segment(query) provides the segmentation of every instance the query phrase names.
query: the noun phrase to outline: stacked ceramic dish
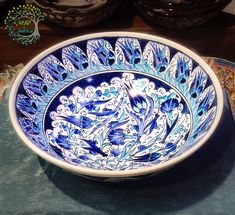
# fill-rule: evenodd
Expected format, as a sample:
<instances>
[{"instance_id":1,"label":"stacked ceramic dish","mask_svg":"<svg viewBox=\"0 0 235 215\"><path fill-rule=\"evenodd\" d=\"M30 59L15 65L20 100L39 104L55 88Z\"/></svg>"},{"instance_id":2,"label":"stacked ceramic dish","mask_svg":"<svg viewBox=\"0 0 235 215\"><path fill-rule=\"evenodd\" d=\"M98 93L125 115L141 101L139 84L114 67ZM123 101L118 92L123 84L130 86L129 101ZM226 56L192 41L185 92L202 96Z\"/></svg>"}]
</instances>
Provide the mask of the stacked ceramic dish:
<instances>
[{"instance_id":1,"label":"stacked ceramic dish","mask_svg":"<svg viewBox=\"0 0 235 215\"><path fill-rule=\"evenodd\" d=\"M133 0L136 6L143 16L144 16L155 23L171 28L186 28L199 25L204 23L219 13L231 0L208 0L206 1L200 0L145 0Z\"/></svg>"},{"instance_id":2,"label":"stacked ceramic dish","mask_svg":"<svg viewBox=\"0 0 235 215\"><path fill-rule=\"evenodd\" d=\"M119 5L121 2L121 0L79 0L81 1L73 0L66 1L64 0L55 0L57 1L51 0L26 0L27 3L33 4L40 8L43 12L45 16L46 20L64 27L79 27L90 26L96 24L111 15Z\"/></svg>"}]
</instances>

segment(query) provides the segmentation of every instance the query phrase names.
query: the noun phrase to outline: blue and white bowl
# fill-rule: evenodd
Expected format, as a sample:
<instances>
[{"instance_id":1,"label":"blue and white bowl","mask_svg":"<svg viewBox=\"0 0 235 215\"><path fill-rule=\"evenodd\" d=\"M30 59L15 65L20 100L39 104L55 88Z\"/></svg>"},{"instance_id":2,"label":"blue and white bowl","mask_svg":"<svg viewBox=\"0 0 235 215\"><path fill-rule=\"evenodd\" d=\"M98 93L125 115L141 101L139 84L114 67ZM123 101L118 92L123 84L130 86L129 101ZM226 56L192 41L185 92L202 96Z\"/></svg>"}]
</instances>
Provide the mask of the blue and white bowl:
<instances>
[{"instance_id":1,"label":"blue and white bowl","mask_svg":"<svg viewBox=\"0 0 235 215\"><path fill-rule=\"evenodd\" d=\"M178 163L188 157L203 145L214 132L222 115L223 103L222 89L214 73L202 59L190 50L176 43L163 38L144 34L125 32L111 32L86 35L68 40L50 48L40 54L28 63L13 85L11 92L9 104L10 116L15 129L26 145L42 158L68 171L85 176L105 180L114 180L144 177L166 169Z\"/></svg>"}]
</instances>

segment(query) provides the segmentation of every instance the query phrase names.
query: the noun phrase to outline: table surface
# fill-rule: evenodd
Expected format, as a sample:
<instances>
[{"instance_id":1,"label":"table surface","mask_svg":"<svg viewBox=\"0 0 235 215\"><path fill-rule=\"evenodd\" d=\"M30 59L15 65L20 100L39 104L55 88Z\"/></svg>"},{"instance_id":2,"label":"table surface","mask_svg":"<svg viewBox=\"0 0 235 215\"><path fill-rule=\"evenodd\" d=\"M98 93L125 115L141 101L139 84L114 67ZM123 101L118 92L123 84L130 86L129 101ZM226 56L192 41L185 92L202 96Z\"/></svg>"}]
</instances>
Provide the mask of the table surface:
<instances>
[{"instance_id":1,"label":"table surface","mask_svg":"<svg viewBox=\"0 0 235 215\"><path fill-rule=\"evenodd\" d=\"M235 61L235 16L230 14L222 13L214 19L200 27L181 30L168 29L150 24L148 23L140 17L129 1L123 1L125 2L113 16L107 20L93 27L80 29L62 28L46 23L40 23L40 29L41 39L36 44L25 47L16 44L9 36L4 26L0 26L0 63L5 63L13 65L20 63L26 63L33 57L39 53L52 45L70 38L89 33L108 31L127 31L147 33L168 38L180 43L200 54L200 55L224 58L230 60Z\"/></svg>"},{"instance_id":2,"label":"table surface","mask_svg":"<svg viewBox=\"0 0 235 215\"><path fill-rule=\"evenodd\" d=\"M198 151L192 156L173 168L146 180L115 184L109 183L96 182L68 173L57 167L39 158L28 149L17 136L11 124L8 113L8 97L7 93L4 100L0 105L0 198L0 215L75 215L79 214L90 215L110 215L108 214L128 215L150 214L163 215L233 215L235 210L235 169L234 165L235 159L235 142L234 123L226 99L223 117L220 125L211 139Z\"/></svg>"},{"instance_id":3,"label":"table surface","mask_svg":"<svg viewBox=\"0 0 235 215\"><path fill-rule=\"evenodd\" d=\"M235 170L234 166L235 158L235 143L234 124L228 104L225 108L222 122L215 134L205 146L191 157L174 168L146 181L121 184L106 184L90 181L68 173L40 159L25 147L12 128L8 114L7 97L0 105L0 207L0 215L15 214L19 215L24 214L67 214L71 215L80 214L129 214L176 214L185 215L211 214L225 215L234 214L235 208ZM45 23L40 24L41 39L34 45L27 47L20 46L11 40L3 26L0 26L0 63L5 63L13 65L20 63L26 63L43 50L66 39L88 33L117 30L122 31L131 31L148 33L169 38L183 44L201 55L221 57L235 62L235 16L223 13L208 23L200 27L183 30L172 30L148 24L131 9L128 2L117 11L112 18L92 28L74 29L64 29Z\"/></svg>"}]
</instances>

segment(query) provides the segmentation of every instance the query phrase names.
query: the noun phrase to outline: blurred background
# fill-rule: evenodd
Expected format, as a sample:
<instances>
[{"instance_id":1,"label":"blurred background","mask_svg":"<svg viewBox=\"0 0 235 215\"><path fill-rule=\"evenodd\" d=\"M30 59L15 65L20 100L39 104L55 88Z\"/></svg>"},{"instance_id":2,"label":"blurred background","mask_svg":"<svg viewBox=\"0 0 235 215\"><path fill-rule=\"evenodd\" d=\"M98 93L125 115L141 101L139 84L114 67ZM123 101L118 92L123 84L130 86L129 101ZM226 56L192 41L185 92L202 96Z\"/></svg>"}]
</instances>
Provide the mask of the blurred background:
<instances>
[{"instance_id":1,"label":"blurred background","mask_svg":"<svg viewBox=\"0 0 235 215\"><path fill-rule=\"evenodd\" d=\"M34 5L41 9L45 17L45 21L39 23L40 40L34 44L27 47L22 46L13 41L9 36L7 30L5 29L4 22L9 10L18 5L26 3L24 0L0 0L0 63L5 63L14 65L20 62L25 63L42 51L52 45L69 38L89 33L108 31L130 31L148 33L168 38L184 45L201 55L224 58L230 60L235 61L235 54L234 50L235 44L235 2L230 0L145 0L85 0L26 0L26 2ZM12 50L20 48L21 53L13 52ZM221 11L227 6L226 12Z\"/></svg>"}]
</instances>

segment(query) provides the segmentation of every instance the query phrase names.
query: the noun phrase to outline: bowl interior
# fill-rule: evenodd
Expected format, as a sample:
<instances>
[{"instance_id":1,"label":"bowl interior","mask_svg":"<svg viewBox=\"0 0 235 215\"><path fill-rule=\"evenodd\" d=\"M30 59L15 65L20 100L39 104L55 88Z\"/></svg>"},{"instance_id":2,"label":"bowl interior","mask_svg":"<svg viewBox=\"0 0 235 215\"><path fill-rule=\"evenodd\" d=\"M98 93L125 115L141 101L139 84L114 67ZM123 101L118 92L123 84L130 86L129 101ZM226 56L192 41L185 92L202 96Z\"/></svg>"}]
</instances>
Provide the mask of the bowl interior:
<instances>
[{"instance_id":1,"label":"bowl interior","mask_svg":"<svg viewBox=\"0 0 235 215\"><path fill-rule=\"evenodd\" d=\"M114 171L133 170L157 166L178 158L201 145L211 134L215 128L221 115L221 89L216 78L203 61L193 53L179 45L157 37L150 37L139 34L116 33L104 36L108 34L98 34L74 39L58 45L44 52L27 65L24 71L15 83L11 94L13 106L11 113L11 118L15 118L14 125L20 135L29 146L42 154L46 158L69 164L70 166L99 171Z\"/></svg>"}]
</instances>

